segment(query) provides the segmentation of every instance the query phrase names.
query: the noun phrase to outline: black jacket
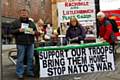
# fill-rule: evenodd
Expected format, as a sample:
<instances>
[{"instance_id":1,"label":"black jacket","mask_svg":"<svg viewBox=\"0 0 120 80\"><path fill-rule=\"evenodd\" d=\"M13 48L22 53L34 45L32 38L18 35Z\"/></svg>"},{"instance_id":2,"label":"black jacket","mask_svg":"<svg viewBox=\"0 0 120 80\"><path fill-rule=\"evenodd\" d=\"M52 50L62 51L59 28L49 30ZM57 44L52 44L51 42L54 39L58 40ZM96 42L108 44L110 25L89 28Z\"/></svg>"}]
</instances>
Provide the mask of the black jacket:
<instances>
[{"instance_id":1,"label":"black jacket","mask_svg":"<svg viewBox=\"0 0 120 80\"><path fill-rule=\"evenodd\" d=\"M19 20L17 20L13 22L12 25L11 29L11 33L15 36L16 44L24 45L29 44L33 44L34 42L34 35L32 34L26 34L23 32L19 32L19 28L21 27L21 23L23 23ZM33 28L34 31L36 31L36 29L35 24L31 21L29 20L27 23L29 24L29 28Z\"/></svg>"},{"instance_id":2,"label":"black jacket","mask_svg":"<svg viewBox=\"0 0 120 80\"><path fill-rule=\"evenodd\" d=\"M66 36L67 40L71 42L69 43L78 43L79 44L81 40L84 40L85 36L85 32L84 28L80 25L74 27L72 26L70 26L67 31ZM77 37L79 38L77 39L73 40L69 40L74 38Z\"/></svg>"}]
</instances>

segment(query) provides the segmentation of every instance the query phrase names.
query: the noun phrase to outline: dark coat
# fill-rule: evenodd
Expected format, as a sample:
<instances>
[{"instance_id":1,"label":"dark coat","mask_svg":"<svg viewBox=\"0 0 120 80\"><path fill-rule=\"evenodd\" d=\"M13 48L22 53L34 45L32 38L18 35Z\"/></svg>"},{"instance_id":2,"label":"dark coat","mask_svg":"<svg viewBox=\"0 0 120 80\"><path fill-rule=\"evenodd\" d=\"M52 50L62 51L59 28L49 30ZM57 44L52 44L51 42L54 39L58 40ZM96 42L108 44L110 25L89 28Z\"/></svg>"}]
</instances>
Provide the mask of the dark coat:
<instances>
[{"instance_id":1,"label":"dark coat","mask_svg":"<svg viewBox=\"0 0 120 80\"><path fill-rule=\"evenodd\" d=\"M71 42L69 43L78 43L79 44L81 40L84 40L85 36L85 32L84 28L80 25L76 26L73 26L75 27L71 26L69 27L67 31L66 36L67 40ZM70 41L72 40L69 40L77 37L79 38L74 40Z\"/></svg>"},{"instance_id":2,"label":"dark coat","mask_svg":"<svg viewBox=\"0 0 120 80\"><path fill-rule=\"evenodd\" d=\"M18 44L22 45L23 44L24 45L29 44L33 44L34 42L34 35L32 34L26 34L23 32L19 32L19 28L21 27L21 23L23 23L19 20L17 20L13 22L12 25L11 29L11 33L15 36L16 44ZM29 28L33 28L34 32L36 29L35 24L31 21L30 20L28 21L29 27Z\"/></svg>"},{"instance_id":3,"label":"dark coat","mask_svg":"<svg viewBox=\"0 0 120 80\"><path fill-rule=\"evenodd\" d=\"M112 43L113 42L111 36L113 32L111 23L106 19L102 19L104 20L100 22L101 26L100 24L99 31L99 36L103 38L105 38L103 39L110 43Z\"/></svg>"}]
</instances>

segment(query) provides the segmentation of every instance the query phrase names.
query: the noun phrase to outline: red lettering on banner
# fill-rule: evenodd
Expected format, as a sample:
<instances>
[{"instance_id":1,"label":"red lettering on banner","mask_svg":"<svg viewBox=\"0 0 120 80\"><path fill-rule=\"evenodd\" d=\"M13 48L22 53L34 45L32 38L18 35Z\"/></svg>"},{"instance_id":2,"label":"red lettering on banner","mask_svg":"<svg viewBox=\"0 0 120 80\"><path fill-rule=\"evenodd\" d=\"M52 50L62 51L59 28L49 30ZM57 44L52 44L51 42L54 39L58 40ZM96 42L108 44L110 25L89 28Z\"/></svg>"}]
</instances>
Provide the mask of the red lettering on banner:
<instances>
[{"instance_id":1,"label":"red lettering on banner","mask_svg":"<svg viewBox=\"0 0 120 80\"><path fill-rule=\"evenodd\" d=\"M89 2L65 2L65 7L78 6L88 6L89 4Z\"/></svg>"},{"instance_id":2,"label":"red lettering on banner","mask_svg":"<svg viewBox=\"0 0 120 80\"><path fill-rule=\"evenodd\" d=\"M71 11L73 10L69 11L63 11L63 15L69 15L80 14L93 13L95 11L91 9L87 9L89 10L77 10Z\"/></svg>"}]
</instances>

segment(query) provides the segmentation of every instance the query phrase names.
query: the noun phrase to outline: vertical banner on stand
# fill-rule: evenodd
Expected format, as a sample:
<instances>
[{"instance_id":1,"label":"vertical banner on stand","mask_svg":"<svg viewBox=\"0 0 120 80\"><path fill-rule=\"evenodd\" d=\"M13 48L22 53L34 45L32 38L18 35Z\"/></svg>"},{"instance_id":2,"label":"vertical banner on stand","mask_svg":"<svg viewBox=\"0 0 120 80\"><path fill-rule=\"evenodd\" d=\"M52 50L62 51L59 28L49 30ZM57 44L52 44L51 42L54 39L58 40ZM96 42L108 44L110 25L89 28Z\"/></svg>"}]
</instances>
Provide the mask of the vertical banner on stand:
<instances>
[{"instance_id":1,"label":"vertical banner on stand","mask_svg":"<svg viewBox=\"0 0 120 80\"><path fill-rule=\"evenodd\" d=\"M57 4L58 8L58 18L61 24L63 22L68 22L70 18L70 17L74 16L75 17L79 20L82 21L95 20L95 4L94 0L83 0L79 1L67 2L61 2Z\"/></svg>"},{"instance_id":2,"label":"vertical banner on stand","mask_svg":"<svg viewBox=\"0 0 120 80\"><path fill-rule=\"evenodd\" d=\"M92 34L95 38L96 36L96 20L95 1L93 0L81 0L79 1L64 2L58 2L57 6L58 8L58 26L61 26L61 24L65 26L66 26L66 25L69 21L71 17L73 17L77 18L77 19L80 23L86 30L86 34Z\"/></svg>"}]
</instances>

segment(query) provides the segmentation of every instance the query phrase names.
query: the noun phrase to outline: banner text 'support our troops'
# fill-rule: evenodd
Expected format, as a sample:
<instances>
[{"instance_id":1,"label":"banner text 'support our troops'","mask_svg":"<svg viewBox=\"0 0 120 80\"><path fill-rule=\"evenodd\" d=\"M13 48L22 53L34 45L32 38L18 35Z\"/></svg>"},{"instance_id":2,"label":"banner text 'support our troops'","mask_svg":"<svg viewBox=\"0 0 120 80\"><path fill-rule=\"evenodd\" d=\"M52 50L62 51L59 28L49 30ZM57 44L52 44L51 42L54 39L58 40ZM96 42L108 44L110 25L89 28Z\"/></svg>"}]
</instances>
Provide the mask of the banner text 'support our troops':
<instances>
[{"instance_id":1,"label":"banner text 'support our troops'","mask_svg":"<svg viewBox=\"0 0 120 80\"><path fill-rule=\"evenodd\" d=\"M97 47L81 48L74 49L60 50L59 50L40 51L39 53L40 61L40 77L48 77L64 75L75 74L83 73L94 72L96 72L111 71L115 70L113 54L113 50L112 46L101 46Z\"/></svg>"}]
</instances>

